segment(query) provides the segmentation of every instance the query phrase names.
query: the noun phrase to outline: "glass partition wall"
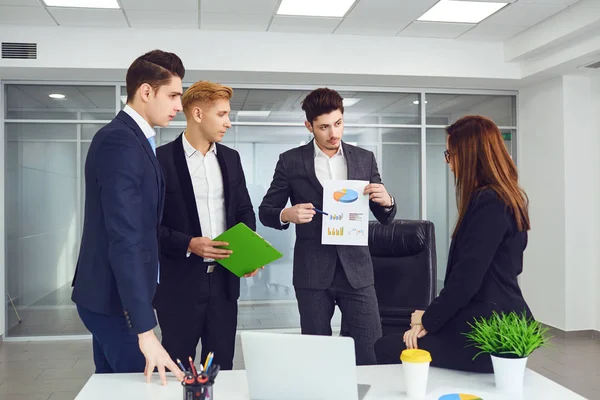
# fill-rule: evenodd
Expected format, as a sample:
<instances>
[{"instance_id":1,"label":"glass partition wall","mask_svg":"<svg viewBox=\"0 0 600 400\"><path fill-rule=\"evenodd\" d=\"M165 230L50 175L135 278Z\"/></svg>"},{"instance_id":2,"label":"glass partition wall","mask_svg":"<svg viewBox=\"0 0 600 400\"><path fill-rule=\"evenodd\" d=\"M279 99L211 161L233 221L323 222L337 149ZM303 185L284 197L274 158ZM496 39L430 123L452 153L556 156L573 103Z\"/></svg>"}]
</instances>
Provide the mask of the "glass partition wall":
<instances>
[{"instance_id":1,"label":"glass partition wall","mask_svg":"<svg viewBox=\"0 0 600 400\"><path fill-rule=\"evenodd\" d=\"M3 115L5 138L5 162L6 308L8 337L50 336L87 334L70 299L72 278L78 253L84 200L84 164L91 140L98 129L108 122L125 104L125 88L120 85L33 84L16 82L3 84L5 104ZM515 155L516 115L516 94L503 92L426 92L415 90L336 88L345 100L345 141L372 151L376 157L384 184L396 198L398 219L427 219L435 223L438 263L438 291L442 286L451 231L456 217L453 177L444 160L445 127L465 114L481 114L492 118L501 128L509 151ZM252 201L256 211L272 179L276 162L280 153L310 141L311 135L304 126L304 115L299 104L310 91L298 88L253 88L236 86L232 103L232 126L222 142L240 153ZM292 260L295 230L278 231L262 226L259 221L257 231L284 254L283 258L270 265L253 278L242 279L240 304L239 329L298 329L299 323L292 280ZM168 128L157 128L157 145L168 143L181 134L186 123L181 113ZM339 326L339 314L335 314L333 324Z\"/></svg>"}]
</instances>

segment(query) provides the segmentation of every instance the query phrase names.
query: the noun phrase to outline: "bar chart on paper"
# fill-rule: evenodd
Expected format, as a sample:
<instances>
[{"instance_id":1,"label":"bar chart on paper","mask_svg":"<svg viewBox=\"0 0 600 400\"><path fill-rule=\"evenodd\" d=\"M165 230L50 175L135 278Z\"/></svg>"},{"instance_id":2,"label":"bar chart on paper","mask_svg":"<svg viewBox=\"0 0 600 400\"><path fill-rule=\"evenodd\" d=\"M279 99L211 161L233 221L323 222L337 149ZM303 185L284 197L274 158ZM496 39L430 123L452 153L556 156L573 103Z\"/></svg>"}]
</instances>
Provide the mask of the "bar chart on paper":
<instances>
[{"instance_id":1,"label":"bar chart on paper","mask_svg":"<svg viewBox=\"0 0 600 400\"><path fill-rule=\"evenodd\" d=\"M354 181L350 180L340 181L331 180L324 183L323 202L323 211L327 212L329 216L323 216L322 223L322 244L341 245L368 246L368 224L369 202L368 195L363 195L364 189L369 183L366 181Z\"/></svg>"}]
</instances>

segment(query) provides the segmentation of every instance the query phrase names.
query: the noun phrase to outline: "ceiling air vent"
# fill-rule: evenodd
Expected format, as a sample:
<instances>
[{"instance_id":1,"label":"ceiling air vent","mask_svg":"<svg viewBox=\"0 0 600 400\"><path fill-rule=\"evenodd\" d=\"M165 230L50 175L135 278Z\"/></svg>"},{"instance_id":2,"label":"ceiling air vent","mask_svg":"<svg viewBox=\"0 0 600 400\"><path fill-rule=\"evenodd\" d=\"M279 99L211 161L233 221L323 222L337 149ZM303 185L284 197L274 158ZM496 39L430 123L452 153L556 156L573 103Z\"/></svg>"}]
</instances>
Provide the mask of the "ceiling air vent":
<instances>
[{"instance_id":1,"label":"ceiling air vent","mask_svg":"<svg viewBox=\"0 0 600 400\"><path fill-rule=\"evenodd\" d=\"M600 68L600 61L597 61L590 64L585 65L584 67L587 68L591 68L596 69Z\"/></svg>"},{"instance_id":2,"label":"ceiling air vent","mask_svg":"<svg viewBox=\"0 0 600 400\"><path fill-rule=\"evenodd\" d=\"M22 43L6 42L2 42L2 59L37 59L37 43Z\"/></svg>"}]
</instances>

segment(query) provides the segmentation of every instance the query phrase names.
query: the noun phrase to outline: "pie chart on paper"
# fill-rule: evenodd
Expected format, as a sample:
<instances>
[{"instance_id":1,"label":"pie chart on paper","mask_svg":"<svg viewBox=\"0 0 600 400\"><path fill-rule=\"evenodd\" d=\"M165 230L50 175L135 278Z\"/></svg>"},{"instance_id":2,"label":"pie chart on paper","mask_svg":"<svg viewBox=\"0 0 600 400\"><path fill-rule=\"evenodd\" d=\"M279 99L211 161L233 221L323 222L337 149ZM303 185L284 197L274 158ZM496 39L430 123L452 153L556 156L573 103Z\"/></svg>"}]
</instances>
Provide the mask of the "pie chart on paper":
<instances>
[{"instance_id":1,"label":"pie chart on paper","mask_svg":"<svg viewBox=\"0 0 600 400\"><path fill-rule=\"evenodd\" d=\"M479 397L471 394L448 394L446 395L442 396L438 399L440 400L483 400Z\"/></svg>"},{"instance_id":2,"label":"pie chart on paper","mask_svg":"<svg viewBox=\"0 0 600 400\"><path fill-rule=\"evenodd\" d=\"M355 190L349 189L342 189L338 190L333 193L333 197L336 202L345 203L351 203L357 200L358 198L358 194Z\"/></svg>"}]
</instances>

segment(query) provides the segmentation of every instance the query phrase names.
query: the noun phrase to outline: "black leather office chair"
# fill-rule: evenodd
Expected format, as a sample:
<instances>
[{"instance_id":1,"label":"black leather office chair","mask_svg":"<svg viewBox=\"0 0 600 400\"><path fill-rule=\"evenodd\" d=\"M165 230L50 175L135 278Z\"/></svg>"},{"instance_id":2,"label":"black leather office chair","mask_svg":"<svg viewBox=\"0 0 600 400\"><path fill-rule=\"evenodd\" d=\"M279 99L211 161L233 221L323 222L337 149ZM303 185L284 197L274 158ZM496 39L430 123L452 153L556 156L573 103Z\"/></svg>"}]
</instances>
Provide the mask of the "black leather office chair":
<instances>
[{"instance_id":1,"label":"black leather office chair","mask_svg":"<svg viewBox=\"0 0 600 400\"><path fill-rule=\"evenodd\" d=\"M416 309L425 309L436 296L436 257L434 224L428 221L395 220L387 225L383 225L375 221L370 222L369 235L369 246L374 266L375 286L384 336L391 333L403 332L410 328L411 313Z\"/></svg>"}]
</instances>

